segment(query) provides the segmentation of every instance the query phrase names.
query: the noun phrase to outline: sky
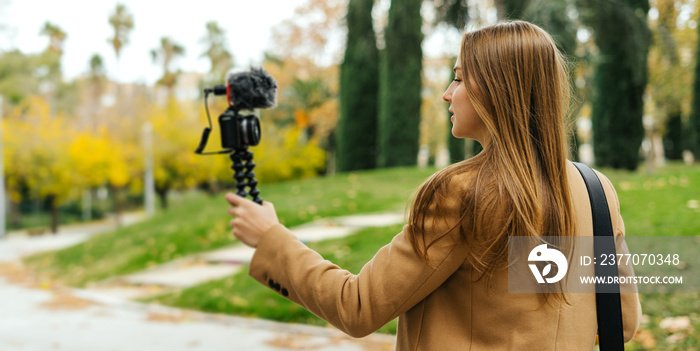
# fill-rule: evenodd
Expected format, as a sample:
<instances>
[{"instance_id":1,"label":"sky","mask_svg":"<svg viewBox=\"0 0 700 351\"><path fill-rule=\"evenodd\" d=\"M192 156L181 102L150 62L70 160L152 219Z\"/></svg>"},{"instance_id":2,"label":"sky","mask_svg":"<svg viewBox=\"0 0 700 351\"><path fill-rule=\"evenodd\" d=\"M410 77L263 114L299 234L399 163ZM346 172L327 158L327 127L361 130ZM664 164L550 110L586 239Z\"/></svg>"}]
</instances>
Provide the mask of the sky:
<instances>
[{"instance_id":1,"label":"sky","mask_svg":"<svg viewBox=\"0 0 700 351\"><path fill-rule=\"evenodd\" d=\"M48 46L48 37L39 34L46 20L58 26L67 33L62 60L63 73L66 80L71 80L88 71L90 58L96 53L102 56L109 78L116 81L142 83L150 85L159 79L162 74L161 68L152 61L150 51L159 46L161 36L168 36L186 49L185 56L174 62L174 66L186 71L209 72L209 61L200 55L206 50L200 41L206 34L205 23L214 20L226 31L229 47L234 57L236 68L245 69L262 61L263 53L271 44L272 28L286 20L293 18L295 9L305 4L309 0L202 0L178 2L161 0L0 0L0 26L6 27L0 32L0 51L18 49L25 53L39 53ZM134 19L134 28L129 36L129 43L122 50L118 65L113 48L108 40L114 33L107 20L119 2L125 4ZM460 37L435 35L426 35L423 45L424 53L455 52ZM388 1L379 1L381 11L388 11Z\"/></svg>"},{"instance_id":2,"label":"sky","mask_svg":"<svg viewBox=\"0 0 700 351\"><path fill-rule=\"evenodd\" d=\"M130 43L122 49L118 66L113 48L107 41L114 33L107 20L116 6L118 0L0 0L0 21L6 28L0 35L0 51L16 48L25 53L35 53L43 51L48 43L48 38L39 34L45 22L49 21L63 29L67 34L62 61L64 76L68 81L89 70L89 58L96 53L102 56L109 77L124 82L154 83L161 75L161 69L151 61L150 50L159 46L161 36L168 36L186 49L186 55L176 61L176 66L185 71L207 72L209 68L208 60L199 56L206 50L200 40L206 34L205 23L214 20L225 30L236 65L242 68L262 60L262 53L269 45L272 27L293 16L295 8L303 4L306 0L205 0L187 1L141 0L121 0L133 15L134 27L129 37Z\"/></svg>"}]
</instances>

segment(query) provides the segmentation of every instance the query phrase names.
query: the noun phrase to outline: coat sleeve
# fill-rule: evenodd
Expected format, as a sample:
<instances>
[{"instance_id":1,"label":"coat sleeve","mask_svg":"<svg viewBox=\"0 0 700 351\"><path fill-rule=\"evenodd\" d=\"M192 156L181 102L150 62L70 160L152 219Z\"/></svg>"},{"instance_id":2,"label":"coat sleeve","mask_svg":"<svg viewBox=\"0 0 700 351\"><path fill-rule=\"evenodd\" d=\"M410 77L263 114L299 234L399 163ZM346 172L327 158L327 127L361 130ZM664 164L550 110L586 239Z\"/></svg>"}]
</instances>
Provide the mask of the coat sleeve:
<instances>
[{"instance_id":1,"label":"coat sleeve","mask_svg":"<svg viewBox=\"0 0 700 351\"><path fill-rule=\"evenodd\" d=\"M420 302L457 270L466 258L466 250L455 235L447 235L439 239L429 248L430 265L417 256L408 237L408 225L388 244L380 249L370 261L355 275L322 258L318 253L308 248L282 225L276 225L264 234L251 261L249 271L250 276L294 302L299 304L341 330L354 337L361 337L371 333Z\"/></svg>"},{"instance_id":2,"label":"coat sleeve","mask_svg":"<svg viewBox=\"0 0 700 351\"><path fill-rule=\"evenodd\" d=\"M620 285L621 295L621 305L623 324L623 332L625 342L629 342L635 335L639 326L642 312L636 285L634 284L626 283ZM597 173L605 186L605 190L610 209L611 219L614 229L614 235L620 237L625 237L625 231L624 222L620 213L619 199L613 186L609 179L600 173ZM619 276L634 276L632 265L618 264ZM618 244L616 249L618 253L629 254L629 251L624 241L615 240Z\"/></svg>"}]
</instances>

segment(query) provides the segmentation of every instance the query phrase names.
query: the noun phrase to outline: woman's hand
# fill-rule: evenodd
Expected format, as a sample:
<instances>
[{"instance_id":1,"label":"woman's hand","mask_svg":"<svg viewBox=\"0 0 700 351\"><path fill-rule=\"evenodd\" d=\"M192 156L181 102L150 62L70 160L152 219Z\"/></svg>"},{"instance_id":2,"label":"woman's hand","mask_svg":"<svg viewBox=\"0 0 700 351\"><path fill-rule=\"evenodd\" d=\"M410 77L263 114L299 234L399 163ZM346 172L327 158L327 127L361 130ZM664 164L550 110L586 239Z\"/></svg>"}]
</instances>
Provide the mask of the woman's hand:
<instances>
[{"instance_id":1,"label":"woman's hand","mask_svg":"<svg viewBox=\"0 0 700 351\"><path fill-rule=\"evenodd\" d=\"M255 248L259 242L264 233L279 222L273 204L264 200L262 206L245 198L232 193L228 193L225 198L231 206L228 213L236 218L230 220L230 225L233 229L232 234L246 245Z\"/></svg>"}]
</instances>

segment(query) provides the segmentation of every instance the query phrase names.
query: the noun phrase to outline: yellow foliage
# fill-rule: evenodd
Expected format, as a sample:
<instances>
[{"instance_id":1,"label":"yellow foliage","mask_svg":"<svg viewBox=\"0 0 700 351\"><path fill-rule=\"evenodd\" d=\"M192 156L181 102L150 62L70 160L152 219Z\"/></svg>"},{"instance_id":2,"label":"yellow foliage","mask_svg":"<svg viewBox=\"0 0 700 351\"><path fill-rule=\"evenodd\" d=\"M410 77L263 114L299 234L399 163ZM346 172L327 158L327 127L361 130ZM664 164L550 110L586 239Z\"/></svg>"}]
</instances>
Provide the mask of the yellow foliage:
<instances>
[{"instance_id":1,"label":"yellow foliage","mask_svg":"<svg viewBox=\"0 0 700 351\"><path fill-rule=\"evenodd\" d=\"M6 145L10 163L8 168L9 182L10 186L15 186L20 182L25 182L34 193L39 196L55 195L59 202L71 196L76 180L72 177L73 168L68 151L69 145L75 134L74 130L65 121L64 116L60 115L51 118L49 105L42 98L34 96L28 98L21 104L14 109L8 118L8 125L12 125L12 131Z\"/></svg>"},{"instance_id":2,"label":"yellow foliage","mask_svg":"<svg viewBox=\"0 0 700 351\"><path fill-rule=\"evenodd\" d=\"M260 145L251 149L254 153L254 160L257 165L255 169L256 177L262 182L274 182L283 180L315 176L325 165L325 151L318 146L318 142L314 139L307 142L302 142L300 131L296 128L289 128L280 131L272 130L264 130Z\"/></svg>"},{"instance_id":3,"label":"yellow foliage","mask_svg":"<svg viewBox=\"0 0 700 351\"><path fill-rule=\"evenodd\" d=\"M201 165L201 157L193 152L198 143L200 124L194 116L194 109L190 110L183 104L171 98L164 107L154 106L150 109L148 114L154 130L153 143L156 187L161 189L184 188L190 188L196 186L198 182L209 179L209 168Z\"/></svg>"},{"instance_id":4,"label":"yellow foliage","mask_svg":"<svg viewBox=\"0 0 700 351\"><path fill-rule=\"evenodd\" d=\"M106 180L118 187L124 186L129 180L129 172L123 148L116 145L108 136L105 129L101 129L97 135L84 131L79 133L72 142L69 147L69 155L74 166L75 176L79 178L81 185L86 186L97 186L103 184Z\"/></svg>"}]
</instances>

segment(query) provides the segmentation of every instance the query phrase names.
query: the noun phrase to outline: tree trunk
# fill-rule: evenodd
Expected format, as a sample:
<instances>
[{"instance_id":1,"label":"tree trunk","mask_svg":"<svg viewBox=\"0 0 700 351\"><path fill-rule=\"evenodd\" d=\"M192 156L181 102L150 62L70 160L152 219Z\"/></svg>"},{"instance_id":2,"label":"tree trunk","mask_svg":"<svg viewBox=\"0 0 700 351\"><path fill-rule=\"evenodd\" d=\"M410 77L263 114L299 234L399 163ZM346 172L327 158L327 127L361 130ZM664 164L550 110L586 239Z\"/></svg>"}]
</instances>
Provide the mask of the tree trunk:
<instances>
[{"instance_id":1,"label":"tree trunk","mask_svg":"<svg viewBox=\"0 0 700 351\"><path fill-rule=\"evenodd\" d=\"M110 185L110 190L112 194L114 214L117 227L122 227L122 219L123 205L122 200L120 194L120 188L111 184Z\"/></svg>"},{"instance_id":2,"label":"tree trunk","mask_svg":"<svg viewBox=\"0 0 700 351\"><path fill-rule=\"evenodd\" d=\"M159 198L160 203L163 210L166 210L168 207L168 201L167 197L169 190L169 188L164 188L156 187L156 192Z\"/></svg>"},{"instance_id":3,"label":"tree trunk","mask_svg":"<svg viewBox=\"0 0 700 351\"><path fill-rule=\"evenodd\" d=\"M12 200L10 200L10 207L9 205L10 211L9 210L10 227L13 228L19 228L21 225L21 216L20 203L16 201Z\"/></svg>"},{"instance_id":4,"label":"tree trunk","mask_svg":"<svg viewBox=\"0 0 700 351\"><path fill-rule=\"evenodd\" d=\"M52 194L47 196L47 201L49 205L51 214L51 231L54 235L58 233L59 217L57 202L56 195Z\"/></svg>"},{"instance_id":5,"label":"tree trunk","mask_svg":"<svg viewBox=\"0 0 700 351\"><path fill-rule=\"evenodd\" d=\"M683 132L682 117L680 109L680 105L678 108L669 113L667 117L665 132L663 139L663 143L665 151L666 158L670 160L682 160L683 142Z\"/></svg>"}]
</instances>

